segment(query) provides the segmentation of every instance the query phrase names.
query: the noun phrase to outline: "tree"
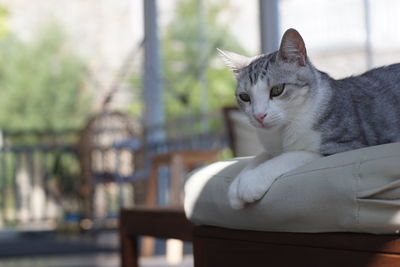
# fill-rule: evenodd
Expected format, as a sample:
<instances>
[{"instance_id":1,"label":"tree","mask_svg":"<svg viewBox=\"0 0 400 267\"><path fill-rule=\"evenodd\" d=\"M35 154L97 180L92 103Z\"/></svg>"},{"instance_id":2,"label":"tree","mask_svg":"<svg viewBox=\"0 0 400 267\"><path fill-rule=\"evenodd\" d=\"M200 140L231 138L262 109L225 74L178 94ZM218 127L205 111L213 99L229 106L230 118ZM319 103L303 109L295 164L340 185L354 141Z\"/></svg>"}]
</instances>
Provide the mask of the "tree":
<instances>
[{"instance_id":1,"label":"tree","mask_svg":"<svg viewBox=\"0 0 400 267\"><path fill-rule=\"evenodd\" d=\"M167 113L167 117L175 117L181 114L186 114L189 108L193 115L201 112L201 101L208 101L209 110L216 110L225 105L234 103L235 99L234 94L234 82L232 74L221 64L216 64L216 61L223 63L217 56L216 48L219 47L242 52L243 51L238 42L228 30L228 24L220 24L219 17L223 10L229 9L228 1L204 1L204 17L202 22L203 33L206 40L200 48L199 45L199 37L200 33L199 20L196 0L187 1L181 0L176 4L176 14L167 26L162 42L163 48L163 67L165 78L165 94ZM204 67L205 75L207 81L208 99L201 99L200 84L198 73Z\"/></svg>"},{"instance_id":2,"label":"tree","mask_svg":"<svg viewBox=\"0 0 400 267\"><path fill-rule=\"evenodd\" d=\"M3 37L0 41L0 128L8 130L21 131L21 130L56 131L73 128L81 126L89 111L89 95L84 89L87 75L86 66L66 41L65 34L57 23L51 23L42 29L36 34L31 42L23 42L11 33Z\"/></svg>"},{"instance_id":3,"label":"tree","mask_svg":"<svg viewBox=\"0 0 400 267\"><path fill-rule=\"evenodd\" d=\"M215 111L225 105L233 104L235 100L234 93L234 78L230 71L222 64L222 60L217 56L217 47L234 50L240 52L244 52L238 42L228 30L229 22L223 23L219 22L221 13L230 9L228 1L204 1L204 15L203 24L205 43L200 49L205 58L200 58L199 37L199 20L197 10L197 0L178 0L175 6L174 15L161 34L162 55L164 86L165 92L164 96L167 119L171 119L189 114L193 115L201 113L201 101L208 101L209 111ZM208 91L208 100L201 99L200 86L198 75L201 68L204 68ZM140 110L139 101L134 104L132 109L137 113ZM139 83L136 78L135 83L137 89Z\"/></svg>"}]
</instances>

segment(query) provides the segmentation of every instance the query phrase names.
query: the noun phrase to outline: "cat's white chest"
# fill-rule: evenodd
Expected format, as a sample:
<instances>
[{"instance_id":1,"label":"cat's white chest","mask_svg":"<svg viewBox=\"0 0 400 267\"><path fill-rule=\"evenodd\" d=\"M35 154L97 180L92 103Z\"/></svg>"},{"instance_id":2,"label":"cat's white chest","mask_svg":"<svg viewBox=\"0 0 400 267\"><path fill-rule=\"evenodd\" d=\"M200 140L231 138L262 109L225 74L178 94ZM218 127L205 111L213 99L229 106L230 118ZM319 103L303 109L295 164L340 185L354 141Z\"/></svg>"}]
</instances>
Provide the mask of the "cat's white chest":
<instances>
[{"instance_id":1,"label":"cat's white chest","mask_svg":"<svg viewBox=\"0 0 400 267\"><path fill-rule=\"evenodd\" d=\"M307 151L319 153L319 149L320 145L321 137L320 133L314 130L310 129L309 130L299 133L291 133L289 132L284 136L282 144L282 150L283 152L294 151Z\"/></svg>"},{"instance_id":2,"label":"cat's white chest","mask_svg":"<svg viewBox=\"0 0 400 267\"><path fill-rule=\"evenodd\" d=\"M294 151L307 151L319 153L319 151L321 140L321 134L310 127L305 128L291 128L284 131L268 131L257 129L257 133L260 141L263 146L267 152L273 156L279 155L283 152Z\"/></svg>"},{"instance_id":3,"label":"cat's white chest","mask_svg":"<svg viewBox=\"0 0 400 267\"><path fill-rule=\"evenodd\" d=\"M313 113L309 112L310 113L305 113L301 120L295 122L285 128L282 133L282 148L283 152L292 151L306 151L315 152L319 153L319 151L321 140L321 133L313 129L314 118Z\"/></svg>"},{"instance_id":4,"label":"cat's white chest","mask_svg":"<svg viewBox=\"0 0 400 267\"><path fill-rule=\"evenodd\" d=\"M301 123L297 123L296 125L292 125L282 130L267 131L261 129L257 129L257 133L260 141L264 147L267 152L273 156L277 156L283 152L296 151L306 151L319 153L320 144L321 140L321 134L313 129L312 128L312 119L305 118Z\"/></svg>"},{"instance_id":5,"label":"cat's white chest","mask_svg":"<svg viewBox=\"0 0 400 267\"><path fill-rule=\"evenodd\" d=\"M267 130L256 128L257 135L260 142L264 148L266 152L274 157L281 154L283 146L282 145L282 136L280 131L278 130Z\"/></svg>"}]
</instances>

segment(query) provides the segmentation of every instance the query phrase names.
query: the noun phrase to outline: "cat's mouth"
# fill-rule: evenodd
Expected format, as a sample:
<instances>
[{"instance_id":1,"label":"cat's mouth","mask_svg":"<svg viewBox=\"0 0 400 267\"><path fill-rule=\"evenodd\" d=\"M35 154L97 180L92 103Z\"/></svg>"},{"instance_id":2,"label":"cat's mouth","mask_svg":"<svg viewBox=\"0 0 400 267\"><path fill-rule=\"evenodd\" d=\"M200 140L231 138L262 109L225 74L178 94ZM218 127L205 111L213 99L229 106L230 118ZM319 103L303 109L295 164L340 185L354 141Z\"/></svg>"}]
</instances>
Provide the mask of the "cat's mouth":
<instances>
[{"instance_id":1,"label":"cat's mouth","mask_svg":"<svg viewBox=\"0 0 400 267\"><path fill-rule=\"evenodd\" d=\"M263 122L256 121L252 121L253 126L257 128L266 129L270 129L274 128L275 124L271 122L266 121L268 122L263 121Z\"/></svg>"}]
</instances>

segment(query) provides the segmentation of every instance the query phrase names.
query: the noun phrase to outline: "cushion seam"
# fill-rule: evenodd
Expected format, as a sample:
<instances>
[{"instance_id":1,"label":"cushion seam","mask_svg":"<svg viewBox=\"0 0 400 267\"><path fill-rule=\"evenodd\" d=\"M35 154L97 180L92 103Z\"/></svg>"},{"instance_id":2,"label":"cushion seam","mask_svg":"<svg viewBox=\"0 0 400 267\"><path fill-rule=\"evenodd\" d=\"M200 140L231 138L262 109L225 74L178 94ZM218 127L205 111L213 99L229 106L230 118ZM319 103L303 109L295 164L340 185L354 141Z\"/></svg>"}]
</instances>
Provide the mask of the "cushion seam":
<instances>
[{"instance_id":1,"label":"cushion seam","mask_svg":"<svg viewBox=\"0 0 400 267\"><path fill-rule=\"evenodd\" d=\"M356 225L357 229L361 229L360 220L360 204L357 199L357 196L358 188L360 188L361 176L361 161L359 161L355 163L353 175L355 179L355 181L353 191L353 200L355 204L356 212L355 217L356 215Z\"/></svg>"},{"instance_id":2,"label":"cushion seam","mask_svg":"<svg viewBox=\"0 0 400 267\"><path fill-rule=\"evenodd\" d=\"M371 159L361 160L354 162L328 167L321 168L309 170L301 172L296 172L289 174L284 174L280 177L283 178L289 177L291 176L295 176L301 174L305 174L323 170L333 169L334 168L350 166L356 164L360 165L366 163L370 161L392 158L396 158L400 157L400 153L399 155L395 155L383 157L379 157ZM359 169L361 168L360 166Z\"/></svg>"},{"instance_id":3,"label":"cushion seam","mask_svg":"<svg viewBox=\"0 0 400 267\"><path fill-rule=\"evenodd\" d=\"M354 162L350 163L348 163L340 165L333 166L331 167L327 167L315 169L299 172L295 172L295 170L294 169L293 173L288 174L284 174L280 177L282 178L285 178L298 175L300 174L304 174L311 173L323 170L334 169L334 168L350 166L354 164Z\"/></svg>"},{"instance_id":4,"label":"cushion seam","mask_svg":"<svg viewBox=\"0 0 400 267\"><path fill-rule=\"evenodd\" d=\"M396 154L396 155L387 156L374 158L373 159L369 159L363 160L361 159L358 163L362 164L370 161L384 159L392 158L396 158L400 157L400 154Z\"/></svg>"},{"instance_id":5,"label":"cushion seam","mask_svg":"<svg viewBox=\"0 0 400 267\"><path fill-rule=\"evenodd\" d=\"M400 153L399 155L389 156L383 157L379 157L372 159L362 160L345 164L328 167L321 168L304 171L300 172L296 172L289 174L284 174L278 179L281 179L302 174L312 173L318 171L332 169L340 167L345 167L350 166L356 164L360 165L365 163L376 160L381 159L396 158L400 157ZM214 176L226 178L232 178L232 176L230 175L223 175L216 173L212 175L209 176L213 177ZM362 167L361 166L358 168L360 169Z\"/></svg>"}]
</instances>

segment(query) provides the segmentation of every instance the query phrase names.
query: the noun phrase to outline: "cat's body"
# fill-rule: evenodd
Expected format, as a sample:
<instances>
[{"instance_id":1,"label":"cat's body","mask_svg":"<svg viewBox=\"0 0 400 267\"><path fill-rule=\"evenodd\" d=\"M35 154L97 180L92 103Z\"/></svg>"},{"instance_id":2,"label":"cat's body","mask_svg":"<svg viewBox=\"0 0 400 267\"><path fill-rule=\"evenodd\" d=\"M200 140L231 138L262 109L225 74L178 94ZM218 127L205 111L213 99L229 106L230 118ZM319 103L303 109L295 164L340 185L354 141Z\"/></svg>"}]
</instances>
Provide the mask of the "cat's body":
<instances>
[{"instance_id":1,"label":"cat's body","mask_svg":"<svg viewBox=\"0 0 400 267\"><path fill-rule=\"evenodd\" d=\"M304 43L297 31L290 28L283 37L279 51L251 59L222 51L223 55L235 73L238 83L236 93L239 105L257 129L260 140L266 152L258 156L241 172L231 185L229 191L229 199L232 207L239 208L262 197L276 178L319 157L368 146L400 141L400 63L372 70L360 75L337 80L318 70L308 60Z\"/></svg>"},{"instance_id":2,"label":"cat's body","mask_svg":"<svg viewBox=\"0 0 400 267\"><path fill-rule=\"evenodd\" d=\"M327 77L332 94L330 101L321 115L315 127L322 135L321 145L319 150L322 155L328 155L368 146L370 146L400 141L400 64L392 65L371 70L359 76L351 77L339 80L334 80Z\"/></svg>"},{"instance_id":3,"label":"cat's body","mask_svg":"<svg viewBox=\"0 0 400 267\"><path fill-rule=\"evenodd\" d=\"M319 106L311 125L298 126L307 132L302 136L292 133L294 141L290 142L290 138L271 137L270 133L263 129L257 128L259 138L265 149L271 151L271 155L275 156L284 151L306 150L317 152L324 156L363 147L395 142L400 142L400 64L394 64L388 66L377 68L358 76L352 76L344 79L336 80L321 72L319 74L322 85L320 89L325 96L325 106ZM290 130L281 129L280 134L289 134ZM279 130L274 135L279 134Z\"/></svg>"}]
</instances>

